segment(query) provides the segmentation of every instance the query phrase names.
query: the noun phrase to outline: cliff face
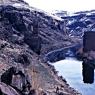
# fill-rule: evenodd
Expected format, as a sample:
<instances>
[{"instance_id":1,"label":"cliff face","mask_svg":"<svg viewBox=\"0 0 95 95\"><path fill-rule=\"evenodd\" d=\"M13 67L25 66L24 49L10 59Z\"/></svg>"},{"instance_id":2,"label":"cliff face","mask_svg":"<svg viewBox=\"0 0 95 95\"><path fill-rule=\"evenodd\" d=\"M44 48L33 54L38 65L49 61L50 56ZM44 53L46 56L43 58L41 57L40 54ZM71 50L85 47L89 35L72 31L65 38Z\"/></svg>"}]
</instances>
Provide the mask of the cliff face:
<instances>
[{"instance_id":1,"label":"cliff face","mask_svg":"<svg viewBox=\"0 0 95 95\"><path fill-rule=\"evenodd\" d=\"M92 11L82 11L84 12L80 11L82 12L77 12L69 16L67 16L61 15L61 18L65 20L66 20L67 24L66 22L66 27L71 37L72 36L76 36L82 38L84 32L89 31L95 31L95 22L94 24L95 20L95 10L90 10Z\"/></svg>"},{"instance_id":2,"label":"cliff face","mask_svg":"<svg viewBox=\"0 0 95 95\"><path fill-rule=\"evenodd\" d=\"M67 36L63 35L64 33L62 25L63 21L56 19L53 17L49 15L34 8L29 7L26 3L21 0L4 0L1 2L0 9L0 82L0 95L6 94L9 95L57 95L55 94L62 95L78 95L78 93L74 90L69 87L64 79L63 80L59 77L57 76L57 72L53 69L55 68L51 66L42 62L42 59L45 54L53 50L64 47L64 46L68 46L74 43L76 43L71 39L70 41ZM20 8L16 3L21 4ZM3 90L7 88L7 91Z\"/></svg>"},{"instance_id":3,"label":"cliff face","mask_svg":"<svg viewBox=\"0 0 95 95\"><path fill-rule=\"evenodd\" d=\"M34 8L31 8L26 4L25 3L23 7L22 4L24 3L18 3L22 6L18 7L16 4L16 3L11 6L10 4L6 5L1 5L0 9L1 15L1 19L3 18L2 22L0 23L3 25L2 23L4 23L4 25L3 27L10 27L10 29L6 30L7 32L4 32L2 37L2 35L1 34L1 38L5 38L7 40L12 42L14 39L14 35L15 37L15 42L13 43L19 43L18 40L18 38L23 41L24 44L25 43L35 52L39 54L39 52L42 56L46 54L51 51L62 48L65 46L67 46L71 45L76 42L78 42L78 39L74 38L77 40L73 40L73 38L70 38L66 35L63 34L65 34L64 29L64 21L53 16L51 16L46 13L41 11ZM8 32L9 30L11 32ZM5 24L4 21L6 22ZM5 36L7 35L8 37ZM21 43L23 42L19 42ZM7 23L9 24L6 24ZM7 34L4 34L5 33Z\"/></svg>"}]
</instances>

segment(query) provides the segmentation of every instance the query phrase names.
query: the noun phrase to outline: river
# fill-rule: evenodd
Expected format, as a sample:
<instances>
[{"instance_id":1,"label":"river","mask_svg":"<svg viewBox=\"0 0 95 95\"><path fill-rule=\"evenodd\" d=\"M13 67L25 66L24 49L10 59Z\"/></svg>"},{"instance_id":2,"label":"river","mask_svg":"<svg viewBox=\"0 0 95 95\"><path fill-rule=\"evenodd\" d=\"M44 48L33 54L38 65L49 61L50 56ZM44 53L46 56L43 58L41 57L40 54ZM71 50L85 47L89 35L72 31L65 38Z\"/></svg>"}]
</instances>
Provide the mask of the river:
<instances>
[{"instance_id":1,"label":"river","mask_svg":"<svg viewBox=\"0 0 95 95\"><path fill-rule=\"evenodd\" d=\"M65 58L67 59L63 60L53 63L53 65L54 65L56 70L60 72L57 74L61 75L66 79L68 84L75 89L81 93L83 94L81 95L95 95L95 82L92 84L87 84L83 83L82 79L83 81L82 76L82 61L79 61L73 58Z\"/></svg>"}]
</instances>

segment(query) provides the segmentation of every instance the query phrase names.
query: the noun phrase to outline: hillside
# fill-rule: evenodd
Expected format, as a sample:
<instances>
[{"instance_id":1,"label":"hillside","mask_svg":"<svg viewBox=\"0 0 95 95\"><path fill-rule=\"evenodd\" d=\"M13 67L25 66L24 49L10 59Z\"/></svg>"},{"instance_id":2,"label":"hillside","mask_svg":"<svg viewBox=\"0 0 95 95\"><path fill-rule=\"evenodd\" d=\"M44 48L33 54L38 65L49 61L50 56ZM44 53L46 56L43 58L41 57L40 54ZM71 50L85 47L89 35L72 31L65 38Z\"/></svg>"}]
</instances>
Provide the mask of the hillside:
<instances>
[{"instance_id":1,"label":"hillside","mask_svg":"<svg viewBox=\"0 0 95 95\"><path fill-rule=\"evenodd\" d=\"M64 29L64 22L63 20L35 8L30 7L27 3L21 0L4 0L0 1L0 81L1 79L0 86L0 95L80 95L80 94L68 85L65 79L60 76L57 75L57 71L55 71L54 67L46 63L44 63L44 56L51 51L70 46L80 41L76 38L75 37L73 41L73 37L69 38L68 35L65 34Z\"/></svg>"}]
</instances>

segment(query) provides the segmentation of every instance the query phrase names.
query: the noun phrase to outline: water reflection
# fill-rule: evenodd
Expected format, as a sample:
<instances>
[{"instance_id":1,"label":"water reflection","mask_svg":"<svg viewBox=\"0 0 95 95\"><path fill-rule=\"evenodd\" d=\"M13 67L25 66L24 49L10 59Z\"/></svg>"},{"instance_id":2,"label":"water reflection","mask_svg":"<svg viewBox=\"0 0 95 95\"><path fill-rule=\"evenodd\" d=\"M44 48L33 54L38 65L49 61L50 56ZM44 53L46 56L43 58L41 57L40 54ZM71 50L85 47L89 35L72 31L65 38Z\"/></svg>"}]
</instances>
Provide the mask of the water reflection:
<instances>
[{"instance_id":1,"label":"water reflection","mask_svg":"<svg viewBox=\"0 0 95 95\"><path fill-rule=\"evenodd\" d=\"M77 61L76 59L68 58L67 59L60 61L56 62L53 64L55 67L58 72L59 70L59 75L62 75L65 79L66 77L66 79L70 85L70 86L74 88L80 92L84 95L95 95L95 83L91 84L87 84L83 83L82 70L82 61Z\"/></svg>"}]
</instances>

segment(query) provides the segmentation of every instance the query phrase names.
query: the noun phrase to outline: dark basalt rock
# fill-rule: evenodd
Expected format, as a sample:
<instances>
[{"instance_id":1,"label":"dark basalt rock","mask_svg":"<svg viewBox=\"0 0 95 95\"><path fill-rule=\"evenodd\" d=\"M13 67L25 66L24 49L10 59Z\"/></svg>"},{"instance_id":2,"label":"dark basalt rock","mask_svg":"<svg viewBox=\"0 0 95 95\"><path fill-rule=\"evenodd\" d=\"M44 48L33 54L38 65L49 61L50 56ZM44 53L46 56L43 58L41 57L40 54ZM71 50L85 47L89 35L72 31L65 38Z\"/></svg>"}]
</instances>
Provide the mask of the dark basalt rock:
<instances>
[{"instance_id":1,"label":"dark basalt rock","mask_svg":"<svg viewBox=\"0 0 95 95\"><path fill-rule=\"evenodd\" d=\"M33 30L31 30L33 32L29 32L27 33L26 31L24 39L25 43L27 43L32 50L38 54L40 54L41 47L41 43L42 43L41 39L38 35L38 27L39 29L38 25L38 21L33 19L33 27L30 23L30 30L31 28L32 26ZM28 28L29 28L29 27L28 26Z\"/></svg>"},{"instance_id":2,"label":"dark basalt rock","mask_svg":"<svg viewBox=\"0 0 95 95\"><path fill-rule=\"evenodd\" d=\"M57 95L65 95L65 94L61 92Z\"/></svg>"},{"instance_id":3,"label":"dark basalt rock","mask_svg":"<svg viewBox=\"0 0 95 95\"><path fill-rule=\"evenodd\" d=\"M36 95L36 93L34 89L33 90L32 89L28 95Z\"/></svg>"},{"instance_id":4,"label":"dark basalt rock","mask_svg":"<svg viewBox=\"0 0 95 95\"><path fill-rule=\"evenodd\" d=\"M20 93L20 95L25 95L26 91L29 93L31 92L31 85L29 81L31 81L28 79L28 75L27 76L25 75L26 73L25 74L22 72L22 70L19 70L16 68L14 67L12 67L7 70L1 75L1 82L11 86L12 87L18 92ZM21 76L18 78L18 75ZM16 84L14 85L15 82L16 81ZM31 95L31 94L27 94L27 95ZM19 83L19 80L20 80L20 83ZM3 95L3 94L0 94L0 95ZM15 76L13 77L13 75ZM0 93L2 93L1 91ZM21 81L21 80L23 80ZM16 79L16 80L15 79ZM18 80L18 81L17 80ZM32 92L33 92L33 91ZM5 95L5 94L4 95Z\"/></svg>"},{"instance_id":5,"label":"dark basalt rock","mask_svg":"<svg viewBox=\"0 0 95 95\"><path fill-rule=\"evenodd\" d=\"M14 67L12 67L9 69L1 75L1 82L6 83L4 84L10 85L12 82L12 78L13 74L17 73L16 72L16 68Z\"/></svg>"},{"instance_id":6,"label":"dark basalt rock","mask_svg":"<svg viewBox=\"0 0 95 95\"><path fill-rule=\"evenodd\" d=\"M5 95L1 90L0 91L0 95Z\"/></svg>"},{"instance_id":7,"label":"dark basalt rock","mask_svg":"<svg viewBox=\"0 0 95 95\"><path fill-rule=\"evenodd\" d=\"M83 81L85 83L90 83L90 84L94 82L94 71L93 62L89 60L88 59L86 63L85 60L82 64L83 70L82 69Z\"/></svg>"},{"instance_id":8,"label":"dark basalt rock","mask_svg":"<svg viewBox=\"0 0 95 95\"><path fill-rule=\"evenodd\" d=\"M31 35L31 38L29 34L25 36L25 39L24 40L29 46L35 52L38 54L40 54L40 50L41 50L41 38L40 37L34 37ZM28 36L29 35L29 36Z\"/></svg>"},{"instance_id":9,"label":"dark basalt rock","mask_svg":"<svg viewBox=\"0 0 95 95\"><path fill-rule=\"evenodd\" d=\"M17 62L22 64L25 65L29 65L30 63L28 56L26 54L22 54L18 56Z\"/></svg>"},{"instance_id":10,"label":"dark basalt rock","mask_svg":"<svg viewBox=\"0 0 95 95\"><path fill-rule=\"evenodd\" d=\"M54 62L65 59L65 54L63 49L63 51L61 50L57 51L54 51L46 55L45 58L46 61Z\"/></svg>"},{"instance_id":11,"label":"dark basalt rock","mask_svg":"<svg viewBox=\"0 0 95 95\"><path fill-rule=\"evenodd\" d=\"M27 30L25 25L23 21L23 16L18 12L9 11L5 11L4 13L4 17L8 18L9 22L12 24L13 28L20 32L25 31Z\"/></svg>"},{"instance_id":12,"label":"dark basalt rock","mask_svg":"<svg viewBox=\"0 0 95 95\"><path fill-rule=\"evenodd\" d=\"M29 46L32 50L38 54L40 54L41 46L41 39L42 38L38 37L38 21L34 19L36 19L37 18L33 18L33 23L30 25L29 21L28 24L28 26L32 27L33 25L33 30L29 29L28 28L28 27L27 28L23 19L23 15L19 12L17 8L11 6L7 6L5 7L1 6L1 12L0 10L1 14L1 18L3 19L3 22L5 18L4 26L4 28L6 24L6 28L5 28L6 30L0 34L1 36L0 38L5 39L9 39L12 43L19 44L20 44L19 38L21 34L24 35L24 40L21 42L24 42L29 45ZM14 34L16 34L16 37L13 37ZM14 28L15 30L15 31L13 30ZM7 20L7 24L6 22ZM8 30L7 28L8 26ZM14 39L16 40L13 40Z\"/></svg>"}]
</instances>

